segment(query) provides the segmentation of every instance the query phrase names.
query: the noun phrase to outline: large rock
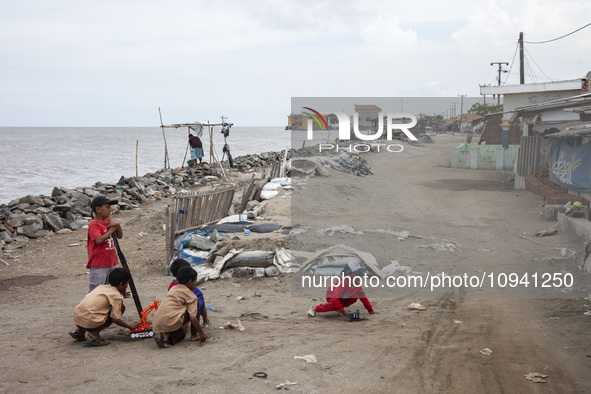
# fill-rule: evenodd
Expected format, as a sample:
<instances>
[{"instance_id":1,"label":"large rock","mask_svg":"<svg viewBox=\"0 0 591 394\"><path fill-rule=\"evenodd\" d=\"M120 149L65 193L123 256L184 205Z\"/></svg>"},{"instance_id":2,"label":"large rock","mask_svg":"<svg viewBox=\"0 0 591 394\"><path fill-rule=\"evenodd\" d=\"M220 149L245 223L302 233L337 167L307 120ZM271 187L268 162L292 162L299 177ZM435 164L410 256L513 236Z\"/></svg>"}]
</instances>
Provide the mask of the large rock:
<instances>
[{"instance_id":1,"label":"large rock","mask_svg":"<svg viewBox=\"0 0 591 394\"><path fill-rule=\"evenodd\" d=\"M49 228L55 232L56 232L64 228L62 221L59 215L52 213L53 214L48 214L42 215L43 221L47 224Z\"/></svg>"},{"instance_id":2,"label":"large rock","mask_svg":"<svg viewBox=\"0 0 591 394\"><path fill-rule=\"evenodd\" d=\"M25 196L19 199L19 204L29 204L31 205L36 204L40 206L44 206L44 202L43 198L30 195Z\"/></svg>"},{"instance_id":3,"label":"large rock","mask_svg":"<svg viewBox=\"0 0 591 394\"><path fill-rule=\"evenodd\" d=\"M208 238L195 234L193 235L192 235L190 239L189 246L197 249L204 250L209 250L214 246L214 242Z\"/></svg>"},{"instance_id":4,"label":"large rock","mask_svg":"<svg viewBox=\"0 0 591 394\"><path fill-rule=\"evenodd\" d=\"M14 229L23 225L22 221L19 218L15 217L11 217L7 222L8 225Z\"/></svg>"},{"instance_id":5,"label":"large rock","mask_svg":"<svg viewBox=\"0 0 591 394\"><path fill-rule=\"evenodd\" d=\"M63 204L56 205L53 207L53 211L60 212L66 212L71 210L72 208L71 204L70 203L67 203Z\"/></svg>"},{"instance_id":6,"label":"large rock","mask_svg":"<svg viewBox=\"0 0 591 394\"><path fill-rule=\"evenodd\" d=\"M83 205L90 205L91 199L92 198L83 193L79 192L72 192L71 195L76 201L81 203Z\"/></svg>"},{"instance_id":7,"label":"large rock","mask_svg":"<svg viewBox=\"0 0 591 394\"><path fill-rule=\"evenodd\" d=\"M26 215L23 219L22 221L23 225L28 225L35 224L39 226L41 229L43 226L43 221L39 216L30 214L32 215Z\"/></svg>"},{"instance_id":8,"label":"large rock","mask_svg":"<svg viewBox=\"0 0 591 394\"><path fill-rule=\"evenodd\" d=\"M12 242L12 238L9 232L5 231L1 231L3 232L0 232L0 240L1 240L7 244Z\"/></svg>"},{"instance_id":9,"label":"large rock","mask_svg":"<svg viewBox=\"0 0 591 394\"><path fill-rule=\"evenodd\" d=\"M54 187L52 191L51 197L58 197L62 195L63 193L59 188L55 187Z\"/></svg>"},{"instance_id":10,"label":"large rock","mask_svg":"<svg viewBox=\"0 0 591 394\"><path fill-rule=\"evenodd\" d=\"M258 205L259 205L259 202L255 200L252 200L247 202L245 210L247 211L251 211L252 209Z\"/></svg>"},{"instance_id":11,"label":"large rock","mask_svg":"<svg viewBox=\"0 0 591 394\"><path fill-rule=\"evenodd\" d=\"M92 199L101 194L96 190L89 188L85 188L84 191L84 193L90 197Z\"/></svg>"},{"instance_id":12,"label":"large rock","mask_svg":"<svg viewBox=\"0 0 591 394\"><path fill-rule=\"evenodd\" d=\"M23 235L29 238L38 238L42 237L46 234L45 233L42 228L42 227L37 224L32 224L28 225L22 226L17 229L17 235Z\"/></svg>"},{"instance_id":13,"label":"large rock","mask_svg":"<svg viewBox=\"0 0 591 394\"><path fill-rule=\"evenodd\" d=\"M73 230L77 230L89 224L89 221L85 219L74 220L70 225L70 228Z\"/></svg>"},{"instance_id":14,"label":"large rock","mask_svg":"<svg viewBox=\"0 0 591 394\"><path fill-rule=\"evenodd\" d=\"M141 194L145 194L146 191L143 182L134 179L130 179L128 183L131 187L137 189Z\"/></svg>"}]
</instances>

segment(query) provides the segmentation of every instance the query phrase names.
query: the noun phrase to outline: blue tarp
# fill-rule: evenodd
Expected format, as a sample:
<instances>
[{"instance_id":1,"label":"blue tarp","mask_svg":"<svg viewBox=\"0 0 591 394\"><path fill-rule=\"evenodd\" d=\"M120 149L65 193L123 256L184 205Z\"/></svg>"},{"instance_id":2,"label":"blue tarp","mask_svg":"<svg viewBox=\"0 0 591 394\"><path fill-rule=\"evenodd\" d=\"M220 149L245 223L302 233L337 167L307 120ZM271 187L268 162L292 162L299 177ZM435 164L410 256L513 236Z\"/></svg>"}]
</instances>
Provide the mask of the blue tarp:
<instances>
[{"instance_id":1,"label":"blue tarp","mask_svg":"<svg viewBox=\"0 0 591 394\"><path fill-rule=\"evenodd\" d=\"M550 148L550 170L549 175L551 180L555 183L565 188L579 192L586 193L591 192L591 142L580 146L574 147L569 145L566 140L554 141Z\"/></svg>"}]
</instances>

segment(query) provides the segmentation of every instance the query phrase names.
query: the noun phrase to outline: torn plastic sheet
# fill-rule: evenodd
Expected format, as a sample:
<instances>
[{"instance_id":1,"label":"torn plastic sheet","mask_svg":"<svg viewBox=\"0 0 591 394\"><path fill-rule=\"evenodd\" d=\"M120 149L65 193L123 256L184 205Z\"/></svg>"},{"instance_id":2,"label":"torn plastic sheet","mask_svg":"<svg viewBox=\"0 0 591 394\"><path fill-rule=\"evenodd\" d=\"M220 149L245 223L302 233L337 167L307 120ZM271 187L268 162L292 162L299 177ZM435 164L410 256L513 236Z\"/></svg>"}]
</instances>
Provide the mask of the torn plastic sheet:
<instances>
[{"instance_id":1,"label":"torn plastic sheet","mask_svg":"<svg viewBox=\"0 0 591 394\"><path fill-rule=\"evenodd\" d=\"M340 244L317 252L303 263L300 269L302 272L306 271L310 271L315 274L328 275L339 275L346 264L350 261L356 261L364 265L370 270L383 279L386 275L378 268L375 257L369 253L360 251L345 245Z\"/></svg>"},{"instance_id":2,"label":"torn plastic sheet","mask_svg":"<svg viewBox=\"0 0 591 394\"><path fill-rule=\"evenodd\" d=\"M280 273L292 273L292 262L293 258L292 254L290 250L285 248L279 248L281 249L276 249L275 254L273 261L273 265L278 269Z\"/></svg>"},{"instance_id":3,"label":"torn plastic sheet","mask_svg":"<svg viewBox=\"0 0 591 394\"><path fill-rule=\"evenodd\" d=\"M207 231L200 231L194 230L196 231L189 231L176 238L174 242L174 250L176 251L180 251L189 246L190 240L192 235L198 235L206 237L210 237L211 233Z\"/></svg>"},{"instance_id":4,"label":"torn plastic sheet","mask_svg":"<svg viewBox=\"0 0 591 394\"><path fill-rule=\"evenodd\" d=\"M298 158L293 158L287 161L284 168L289 171L291 175L295 174L307 177L316 175L323 176L328 176L329 174L328 168L338 169L338 167L334 161L328 158L314 156L316 157Z\"/></svg>"}]
</instances>

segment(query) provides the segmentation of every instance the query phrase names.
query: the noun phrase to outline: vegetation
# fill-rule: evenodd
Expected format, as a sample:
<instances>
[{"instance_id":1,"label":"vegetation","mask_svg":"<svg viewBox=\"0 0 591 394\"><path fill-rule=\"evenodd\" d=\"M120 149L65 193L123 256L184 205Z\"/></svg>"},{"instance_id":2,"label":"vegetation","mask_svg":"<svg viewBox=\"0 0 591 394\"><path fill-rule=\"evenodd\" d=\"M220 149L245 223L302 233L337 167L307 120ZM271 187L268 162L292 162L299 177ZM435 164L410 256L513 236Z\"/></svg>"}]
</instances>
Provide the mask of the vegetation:
<instances>
[{"instance_id":1,"label":"vegetation","mask_svg":"<svg viewBox=\"0 0 591 394\"><path fill-rule=\"evenodd\" d=\"M503 106L502 104L496 105L475 103L472 106L468 111L470 113L475 113L482 116L491 113L503 112Z\"/></svg>"}]
</instances>

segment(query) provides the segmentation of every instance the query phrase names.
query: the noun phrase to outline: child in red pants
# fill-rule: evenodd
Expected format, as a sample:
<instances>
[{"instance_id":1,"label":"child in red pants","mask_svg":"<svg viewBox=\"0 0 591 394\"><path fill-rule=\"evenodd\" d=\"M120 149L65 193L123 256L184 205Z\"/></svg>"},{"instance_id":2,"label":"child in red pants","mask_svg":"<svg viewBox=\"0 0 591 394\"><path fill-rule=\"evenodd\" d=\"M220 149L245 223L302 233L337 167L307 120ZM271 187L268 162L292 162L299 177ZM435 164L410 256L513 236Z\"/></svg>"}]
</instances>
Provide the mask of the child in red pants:
<instances>
[{"instance_id":1,"label":"child in red pants","mask_svg":"<svg viewBox=\"0 0 591 394\"><path fill-rule=\"evenodd\" d=\"M367 298L361 286L354 286L353 276L362 276L367 270L361 266L358 262L352 261L345 266L343 273L343 279L337 287L327 289L326 298L328 302L310 307L307 313L308 317L315 317L317 313L335 311L340 315L349 319L349 313L345 308L353 304L359 299L370 314L379 313L374 311L370 302Z\"/></svg>"}]
</instances>

